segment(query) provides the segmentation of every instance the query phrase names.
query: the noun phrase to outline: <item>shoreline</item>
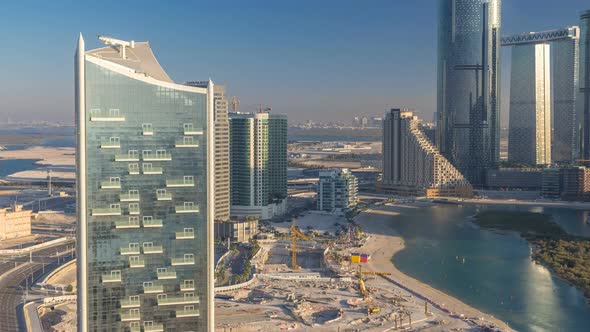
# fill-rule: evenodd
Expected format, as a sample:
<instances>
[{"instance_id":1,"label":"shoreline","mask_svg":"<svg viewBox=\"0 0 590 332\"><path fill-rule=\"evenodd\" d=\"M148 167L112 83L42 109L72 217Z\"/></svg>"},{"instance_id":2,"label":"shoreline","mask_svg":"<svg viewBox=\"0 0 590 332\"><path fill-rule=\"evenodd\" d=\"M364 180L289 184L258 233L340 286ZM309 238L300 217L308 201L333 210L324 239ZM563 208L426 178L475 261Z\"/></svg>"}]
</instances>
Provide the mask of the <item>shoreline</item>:
<instances>
[{"instance_id":1,"label":"shoreline","mask_svg":"<svg viewBox=\"0 0 590 332\"><path fill-rule=\"evenodd\" d=\"M393 257L397 253L405 248L405 240L392 228L387 226L388 219L391 215L402 214L404 208L416 208L434 205L429 203L413 203L413 204L378 206L373 206L367 210L361 213L355 218L355 222L360 225L364 232L371 237L360 250L371 254L371 260L366 264L369 270L376 271L387 272L391 273L391 278L403 285L413 292L436 303L442 305L450 311L470 317L482 317L487 321L496 325L508 331L514 331L506 323L467 304L456 298L410 276L405 274L397 268L393 262ZM376 213L373 211L387 211L388 213Z\"/></svg>"}]
</instances>

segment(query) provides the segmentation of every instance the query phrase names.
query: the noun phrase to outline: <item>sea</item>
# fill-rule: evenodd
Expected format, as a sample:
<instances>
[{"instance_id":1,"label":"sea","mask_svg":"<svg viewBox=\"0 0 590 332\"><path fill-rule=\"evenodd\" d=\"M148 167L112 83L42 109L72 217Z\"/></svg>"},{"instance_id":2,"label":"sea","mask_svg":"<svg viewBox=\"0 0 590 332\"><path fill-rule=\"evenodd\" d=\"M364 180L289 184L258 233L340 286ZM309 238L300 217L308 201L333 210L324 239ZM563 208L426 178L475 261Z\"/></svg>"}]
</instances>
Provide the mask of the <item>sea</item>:
<instances>
[{"instance_id":1,"label":"sea","mask_svg":"<svg viewBox=\"0 0 590 332\"><path fill-rule=\"evenodd\" d=\"M412 210L400 216L392 216L389 225L405 239L406 247L392 258L395 265L403 272L461 300L466 303L505 322L514 329L520 331L590 331L590 306L580 290L551 274L549 270L531 260L531 246L516 233L503 233L481 229L471 222L470 218L480 209L499 209L495 207L476 206L437 205L430 207ZM525 210L550 214L568 233L590 237L590 226L587 222L588 212L569 209L542 208L538 207ZM525 209L512 206L501 209Z\"/></svg>"}]
</instances>

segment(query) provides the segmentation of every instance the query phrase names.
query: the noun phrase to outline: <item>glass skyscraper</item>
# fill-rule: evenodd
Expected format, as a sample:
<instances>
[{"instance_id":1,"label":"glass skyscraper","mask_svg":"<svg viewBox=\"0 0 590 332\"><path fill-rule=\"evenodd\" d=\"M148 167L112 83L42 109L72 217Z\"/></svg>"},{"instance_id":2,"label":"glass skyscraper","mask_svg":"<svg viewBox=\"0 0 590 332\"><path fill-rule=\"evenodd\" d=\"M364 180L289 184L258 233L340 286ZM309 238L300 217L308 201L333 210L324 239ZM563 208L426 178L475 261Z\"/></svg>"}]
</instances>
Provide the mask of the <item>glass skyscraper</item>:
<instances>
[{"instance_id":1,"label":"glass skyscraper","mask_svg":"<svg viewBox=\"0 0 590 332\"><path fill-rule=\"evenodd\" d=\"M79 226L78 247L78 331L209 331L213 330L213 253L212 164L213 82L204 88L175 84L160 66L147 42L129 42L99 37L108 46L85 52L83 39L80 35L76 57L77 209Z\"/></svg>"},{"instance_id":2,"label":"glass skyscraper","mask_svg":"<svg viewBox=\"0 0 590 332\"><path fill-rule=\"evenodd\" d=\"M579 88L576 100L577 105L576 112L576 130L577 156L585 160L585 164L590 164L590 135L590 10L586 10L581 13L580 18L579 67Z\"/></svg>"},{"instance_id":3,"label":"glass skyscraper","mask_svg":"<svg viewBox=\"0 0 590 332\"><path fill-rule=\"evenodd\" d=\"M552 161L551 157L552 125L551 127L552 112L550 71L551 49L550 44L542 43L540 44L525 44L514 46L512 50L512 61L510 87L510 109L508 159L511 163L531 165L550 165Z\"/></svg>"},{"instance_id":4,"label":"glass skyscraper","mask_svg":"<svg viewBox=\"0 0 590 332\"><path fill-rule=\"evenodd\" d=\"M509 160L518 163L538 164L559 163L568 164L572 162L574 150L575 106L576 95L575 91L578 83L578 55L579 29L576 25L560 29L537 32L529 32L502 37L502 46L513 46L512 55L510 126ZM541 59L532 49L538 49L537 45L550 45L551 68L549 71L540 63ZM537 131L541 129L538 123L546 112L540 112L541 108L547 109L546 105L551 105L551 129L552 135L546 136L547 131ZM547 147L547 140L551 140L551 158L544 161L532 157L533 151L538 152ZM551 104L538 98L538 93L543 91L542 85L551 84L551 95L543 94L547 98L552 98ZM534 115L530 112L533 101L538 108L539 112ZM534 137L524 132L533 127L537 133Z\"/></svg>"},{"instance_id":5,"label":"glass skyscraper","mask_svg":"<svg viewBox=\"0 0 590 332\"><path fill-rule=\"evenodd\" d=\"M501 0L439 0L438 53L437 106L438 118L437 125L439 138L437 143L442 154L475 186L484 184L486 169L496 166L499 159L499 104Z\"/></svg>"}]
</instances>

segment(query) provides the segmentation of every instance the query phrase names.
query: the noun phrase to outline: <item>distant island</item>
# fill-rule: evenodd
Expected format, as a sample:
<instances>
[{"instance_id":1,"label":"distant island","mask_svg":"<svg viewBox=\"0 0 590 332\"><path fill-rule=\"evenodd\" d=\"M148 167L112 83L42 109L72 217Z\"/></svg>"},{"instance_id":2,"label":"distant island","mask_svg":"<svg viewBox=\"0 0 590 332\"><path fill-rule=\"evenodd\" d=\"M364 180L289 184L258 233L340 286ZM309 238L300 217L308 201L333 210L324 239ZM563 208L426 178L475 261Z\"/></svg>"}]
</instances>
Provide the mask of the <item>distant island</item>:
<instances>
[{"instance_id":1,"label":"distant island","mask_svg":"<svg viewBox=\"0 0 590 332\"><path fill-rule=\"evenodd\" d=\"M552 217L546 214L518 211L497 211L490 210L479 212L475 217L475 223L485 229L517 232L532 245L533 250L532 259L550 268L555 274L581 289L587 299L590 299L590 239L570 235L562 229L559 225L552 221Z\"/></svg>"}]
</instances>

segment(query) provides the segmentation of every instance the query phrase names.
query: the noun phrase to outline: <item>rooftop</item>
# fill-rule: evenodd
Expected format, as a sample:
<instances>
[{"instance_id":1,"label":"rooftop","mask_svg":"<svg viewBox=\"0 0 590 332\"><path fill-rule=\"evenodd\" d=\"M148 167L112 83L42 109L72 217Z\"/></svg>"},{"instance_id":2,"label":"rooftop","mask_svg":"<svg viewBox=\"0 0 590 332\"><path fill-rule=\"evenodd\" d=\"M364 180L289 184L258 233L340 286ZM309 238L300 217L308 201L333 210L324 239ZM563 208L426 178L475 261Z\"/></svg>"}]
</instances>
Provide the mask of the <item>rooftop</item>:
<instances>
[{"instance_id":1,"label":"rooftop","mask_svg":"<svg viewBox=\"0 0 590 332\"><path fill-rule=\"evenodd\" d=\"M84 54L91 56L117 64L133 70L137 73L142 73L155 79L166 82L174 83L158 62L150 46L149 42L140 42L130 41L130 42L118 40L108 37L99 36L99 39L108 46L88 51Z\"/></svg>"}]
</instances>

